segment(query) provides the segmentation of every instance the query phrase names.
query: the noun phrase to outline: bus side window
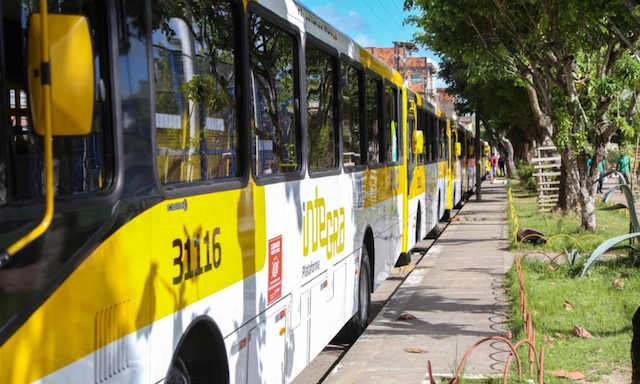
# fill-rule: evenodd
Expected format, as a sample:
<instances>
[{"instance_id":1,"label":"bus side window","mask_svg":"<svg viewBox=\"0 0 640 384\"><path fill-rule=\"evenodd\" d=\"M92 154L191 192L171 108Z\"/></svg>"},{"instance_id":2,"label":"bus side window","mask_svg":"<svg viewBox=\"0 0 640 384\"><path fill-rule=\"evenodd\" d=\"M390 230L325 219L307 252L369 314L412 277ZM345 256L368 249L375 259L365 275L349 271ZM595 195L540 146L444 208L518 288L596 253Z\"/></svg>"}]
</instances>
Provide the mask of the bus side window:
<instances>
[{"instance_id":1,"label":"bus side window","mask_svg":"<svg viewBox=\"0 0 640 384\"><path fill-rule=\"evenodd\" d=\"M25 0L1 0L0 5L2 18L0 34L0 47L3 51L0 58L5 60L0 66L0 206L33 199L40 199L45 195L44 152L43 138L35 133L31 123L31 116L37 111L32 111L27 87L26 52L27 21L32 13L39 11L37 6ZM78 14L88 17L93 45L95 80L95 106L91 133L82 137L58 136L53 139L53 192L56 197L88 194L110 188L114 173L113 127L111 118L109 69L110 63L108 44L109 35L106 5L101 0L61 0L56 2L55 12ZM57 65L66 65L61 61Z\"/></svg>"},{"instance_id":2,"label":"bus side window","mask_svg":"<svg viewBox=\"0 0 640 384\"><path fill-rule=\"evenodd\" d=\"M367 115L368 164L374 165L382 162L380 150L380 143L381 111L380 107L381 95L381 85L380 81L368 76L366 78L366 117Z\"/></svg>"},{"instance_id":3,"label":"bus side window","mask_svg":"<svg viewBox=\"0 0 640 384\"><path fill-rule=\"evenodd\" d=\"M337 58L323 51L308 40L305 51L306 59L307 122L308 163L310 171L336 168L338 164L336 145L336 117L334 113L336 109L335 85L334 76L337 70Z\"/></svg>"},{"instance_id":4,"label":"bus side window","mask_svg":"<svg viewBox=\"0 0 640 384\"><path fill-rule=\"evenodd\" d=\"M242 169L239 148L240 143L239 136L240 131L236 113L239 102L235 73L236 63L234 44L236 33L233 21L234 10L229 1L211 0L205 5L182 1L177 2L179 6L164 9L155 3L159 13L155 13L153 36L153 53L157 74L155 89L155 112L158 173L162 184L185 183L239 177Z\"/></svg>"},{"instance_id":5,"label":"bus side window","mask_svg":"<svg viewBox=\"0 0 640 384\"><path fill-rule=\"evenodd\" d=\"M424 112L418 109L418 124L417 129L423 132L423 153L419 155L419 164L421 165L427 163L429 159L429 145L428 132L426 129L426 116Z\"/></svg>"},{"instance_id":6,"label":"bus side window","mask_svg":"<svg viewBox=\"0 0 640 384\"><path fill-rule=\"evenodd\" d=\"M398 123L398 108L397 88L387 85L385 88L384 100L385 116L385 136L387 163L391 164L398 163L399 158L400 144L399 146L400 127Z\"/></svg>"},{"instance_id":7,"label":"bus side window","mask_svg":"<svg viewBox=\"0 0 640 384\"><path fill-rule=\"evenodd\" d=\"M298 65L294 49L295 43L293 35L283 30L255 13L249 12L250 83L253 113L251 122L252 130L252 167L256 176L298 171L301 167L296 110L294 103L297 87L293 69Z\"/></svg>"},{"instance_id":8,"label":"bus side window","mask_svg":"<svg viewBox=\"0 0 640 384\"><path fill-rule=\"evenodd\" d=\"M362 75L362 71L358 70L349 64L342 62L341 65L341 97L340 97L342 116L343 163L345 167L365 164L366 154L366 148L362 139L363 134L361 121L362 109L361 101Z\"/></svg>"}]
</instances>

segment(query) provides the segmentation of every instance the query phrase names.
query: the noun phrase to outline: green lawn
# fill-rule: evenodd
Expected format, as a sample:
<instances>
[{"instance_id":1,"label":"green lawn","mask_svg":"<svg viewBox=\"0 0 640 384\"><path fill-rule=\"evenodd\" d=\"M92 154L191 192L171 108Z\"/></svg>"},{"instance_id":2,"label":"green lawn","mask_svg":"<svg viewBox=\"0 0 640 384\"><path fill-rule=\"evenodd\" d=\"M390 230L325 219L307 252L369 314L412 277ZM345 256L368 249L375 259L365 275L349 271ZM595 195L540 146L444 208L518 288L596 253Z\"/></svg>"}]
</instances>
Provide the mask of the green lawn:
<instances>
[{"instance_id":1,"label":"green lawn","mask_svg":"<svg viewBox=\"0 0 640 384\"><path fill-rule=\"evenodd\" d=\"M602 376L616 371L630 372L630 345L632 337L632 317L640 303L640 271L630 258L626 258L597 263L583 280L576 276L575 271L580 267L571 268L566 264L554 269L550 268L549 264L535 261L522 263L525 280L525 287L528 309L532 316L537 335L536 345L545 345L545 370L583 371L589 381L600 381ZM520 308L517 275L514 265L506 279L510 297L509 328L514 331L514 340L520 340L527 337L522 330L523 320L520 314ZM591 333L595 339L587 339L571 336L574 326L582 327ZM562 379L552 378L547 375L544 382L567 382ZM618 288L613 285L616 278L624 283L624 288ZM573 310L566 310L563 301L567 301L573 305ZM555 338L555 340L545 342L543 336ZM556 334L566 335L565 340Z\"/></svg>"},{"instance_id":2,"label":"green lawn","mask_svg":"<svg viewBox=\"0 0 640 384\"><path fill-rule=\"evenodd\" d=\"M574 267L567 264L558 265L532 260L522 262L528 308L532 316L537 335L536 346L545 345L545 371L562 370L568 371L581 370L590 382L604 382L607 374L621 373L630 380L630 345L632 337L632 318L640 303L640 268L634 259L626 257L597 262L585 278L578 278L587 257L582 256ZM561 215L557 214L539 214L534 194L522 191L518 192L515 186L513 195L520 228L534 228L544 233L547 238L557 234L567 234L577 239L588 234L579 230L580 222L578 214ZM522 330L523 320L520 314L519 291L515 264L505 279L510 300L509 327L514 333L513 342L527 338ZM629 232L629 218L618 211L597 211L598 236L608 239ZM532 250L540 250L554 255L572 247L574 240L566 238L555 238L550 246L511 243L511 250L520 256ZM584 238L578 247L583 255L587 255L600 244L601 240L594 238ZM572 336L573 326L579 326L590 332L595 338L588 339ZM544 383L570 383L570 380L558 378L545 374ZM573 305L573 310L566 310L563 301L567 301ZM616 279L624 283L623 289L613 285ZM510 374L510 382L517 382L515 371ZM520 354L525 362L527 354L522 347ZM523 364L524 371L528 373L528 364ZM493 383L501 380L492 379L484 382ZM510 225L513 232L513 220L509 217ZM523 379L533 379L527 375ZM599 203L600 208L606 205Z\"/></svg>"},{"instance_id":3,"label":"green lawn","mask_svg":"<svg viewBox=\"0 0 640 384\"><path fill-rule=\"evenodd\" d=\"M575 246L583 253L590 253L603 241L599 238L594 236L590 233L580 230L580 217L577 212L568 214L550 213L542 214L538 212L535 194L527 191L519 191L517 185L512 188L514 205L517 212L520 229L527 228L535 229L543 233L547 239L551 239L550 244L540 245L515 243L512 237L510 250L520 252L537 250L554 253L562 252L566 248L570 251L574 246L575 239L580 241ZM601 211L607 204L599 202L596 208L597 236L606 239L628 233L629 229L629 217L622 211ZM513 221L509 213L510 228L513 232ZM551 238L555 235L567 235L573 237L559 236Z\"/></svg>"}]
</instances>

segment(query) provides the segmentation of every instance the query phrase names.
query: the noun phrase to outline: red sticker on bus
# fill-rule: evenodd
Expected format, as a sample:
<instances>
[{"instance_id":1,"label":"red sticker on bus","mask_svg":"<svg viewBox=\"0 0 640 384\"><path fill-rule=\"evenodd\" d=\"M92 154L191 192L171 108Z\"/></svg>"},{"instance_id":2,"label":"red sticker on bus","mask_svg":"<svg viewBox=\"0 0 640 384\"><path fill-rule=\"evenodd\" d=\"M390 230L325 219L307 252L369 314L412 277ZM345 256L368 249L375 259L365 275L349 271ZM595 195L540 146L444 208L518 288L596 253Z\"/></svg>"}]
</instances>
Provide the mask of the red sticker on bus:
<instances>
[{"instance_id":1,"label":"red sticker on bus","mask_svg":"<svg viewBox=\"0 0 640 384\"><path fill-rule=\"evenodd\" d=\"M269 263L268 296L268 301L267 305L269 305L281 297L282 293L282 236L269 240L268 253L269 251Z\"/></svg>"}]
</instances>

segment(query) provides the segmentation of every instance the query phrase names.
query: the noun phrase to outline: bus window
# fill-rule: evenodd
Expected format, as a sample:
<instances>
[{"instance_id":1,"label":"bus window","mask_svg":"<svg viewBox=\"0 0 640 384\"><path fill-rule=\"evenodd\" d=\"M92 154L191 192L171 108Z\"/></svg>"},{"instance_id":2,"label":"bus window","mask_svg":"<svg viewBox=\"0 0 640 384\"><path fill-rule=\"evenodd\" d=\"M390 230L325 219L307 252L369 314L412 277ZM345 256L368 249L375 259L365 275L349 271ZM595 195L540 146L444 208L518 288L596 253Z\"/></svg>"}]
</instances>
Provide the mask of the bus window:
<instances>
[{"instance_id":1,"label":"bus window","mask_svg":"<svg viewBox=\"0 0 640 384\"><path fill-rule=\"evenodd\" d=\"M440 146L439 128L438 124L439 122L436 116L432 115L429 117L430 125L429 130L431 134L432 147L431 160L434 161L438 161L441 155Z\"/></svg>"},{"instance_id":2,"label":"bus window","mask_svg":"<svg viewBox=\"0 0 640 384\"><path fill-rule=\"evenodd\" d=\"M423 153L418 155L418 164L421 165L428 161L429 151L428 133L426 129L425 114L421 109L418 109L418 120L417 129L423 133Z\"/></svg>"},{"instance_id":3,"label":"bus window","mask_svg":"<svg viewBox=\"0 0 640 384\"><path fill-rule=\"evenodd\" d=\"M21 0L1 0L0 5L2 18L0 36L2 53L0 59L4 58L4 63L0 64L0 205L43 197L45 193L44 158L43 137L36 135L31 124L31 114L26 65L27 20L32 12L38 12L38 6L31 1ZM89 19L94 53L95 88L96 92L92 133L82 137L55 137L53 141L53 166L54 170L53 191L56 197L86 194L106 189L111 185L114 172L113 137L109 99L109 71L107 13L103 0L61 0L56 2L55 12L85 15ZM99 89L107 91L100 94Z\"/></svg>"},{"instance_id":4,"label":"bus window","mask_svg":"<svg viewBox=\"0 0 640 384\"><path fill-rule=\"evenodd\" d=\"M360 93L362 77L362 72L356 69L352 66L343 62L341 65L341 92L342 128L343 152L343 160L345 166L356 166L364 164L364 147L361 139L362 137L360 116L362 111Z\"/></svg>"},{"instance_id":5,"label":"bus window","mask_svg":"<svg viewBox=\"0 0 640 384\"><path fill-rule=\"evenodd\" d=\"M442 119L438 119L438 125L440 129L439 131L440 137L439 135L440 141L440 160L446 160L448 157L448 147L447 143L448 143L447 133L446 120Z\"/></svg>"},{"instance_id":6,"label":"bus window","mask_svg":"<svg viewBox=\"0 0 640 384\"><path fill-rule=\"evenodd\" d=\"M407 108L409 112L407 118L407 131L406 135L407 145L407 157L408 169L412 169L415 164L415 160L416 160L415 156L413 152L413 132L415 129L415 118L412 112ZM417 155L420 156L422 155Z\"/></svg>"},{"instance_id":7,"label":"bus window","mask_svg":"<svg viewBox=\"0 0 640 384\"><path fill-rule=\"evenodd\" d=\"M367 129L368 151L368 164L378 164L382 162L380 154L380 133L379 131L381 126L380 107L380 81L368 76L366 78L366 101Z\"/></svg>"},{"instance_id":8,"label":"bus window","mask_svg":"<svg viewBox=\"0 0 640 384\"><path fill-rule=\"evenodd\" d=\"M384 100L385 116L385 136L387 163L397 163L399 159L399 142L400 127L398 123L398 114L397 89L394 87L386 85L385 88Z\"/></svg>"},{"instance_id":9,"label":"bus window","mask_svg":"<svg viewBox=\"0 0 640 384\"><path fill-rule=\"evenodd\" d=\"M296 89L294 68L297 63L294 53L294 37L255 13L249 13L249 41L251 94L253 113L251 122L252 130L252 165L255 175L260 176L300 170L300 152L297 137L297 121L294 103Z\"/></svg>"},{"instance_id":10,"label":"bus window","mask_svg":"<svg viewBox=\"0 0 640 384\"><path fill-rule=\"evenodd\" d=\"M239 140L239 130L236 108L238 101L236 89L233 16L230 4L226 1L213 1L216 6L209 9L206 15L185 2L180 8L180 13L170 14L174 8L158 9L165 14L153 13L159 20L154 20L153 41L153 53L157 76L155 87L155 111L158 175L162 184L172 184L240 176L241 170L238 150Z\"/></svg>"},{"instance_id":11,"label":"bus window","mask_svg":"<svg viewBox=\"0 0 640 384\"><path fill-rule=\"evenodd\" d=\"M311 171L315 170L336 168L338 164L337 160L335 118L335 94L334 74L336 70L337 59L329 54L321 50L307 40L305 53L306 57L307 107L307 129L308 157L309 167Z\"/></svg>"}]
</instances>

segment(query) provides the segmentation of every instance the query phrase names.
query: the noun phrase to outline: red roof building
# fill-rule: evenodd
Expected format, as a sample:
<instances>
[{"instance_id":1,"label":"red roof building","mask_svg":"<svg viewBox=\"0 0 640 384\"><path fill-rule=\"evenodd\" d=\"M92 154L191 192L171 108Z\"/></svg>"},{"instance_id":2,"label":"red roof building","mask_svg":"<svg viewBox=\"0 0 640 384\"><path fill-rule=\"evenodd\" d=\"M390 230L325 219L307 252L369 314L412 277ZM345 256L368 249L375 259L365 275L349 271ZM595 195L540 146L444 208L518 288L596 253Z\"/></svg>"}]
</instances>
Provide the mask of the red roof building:
<instances>
[{"instance_id":1,"label":"red roof building","mask_svg":"<svg viewBox=\"0 0 640 384\"><path fill-rule=\"evenodd\" d=\"M405 83L411 89L432 104L436 104L436 96L433 85L433 78L437 72L436 66L425 57L411 57L411 48L406 51L406 68L405 65L405 46L399 45L394 48L377 48L371 47L365 48L371 53L379 58L392 68L394 68L403 75Z\"/></svg>"}]
</instances>

